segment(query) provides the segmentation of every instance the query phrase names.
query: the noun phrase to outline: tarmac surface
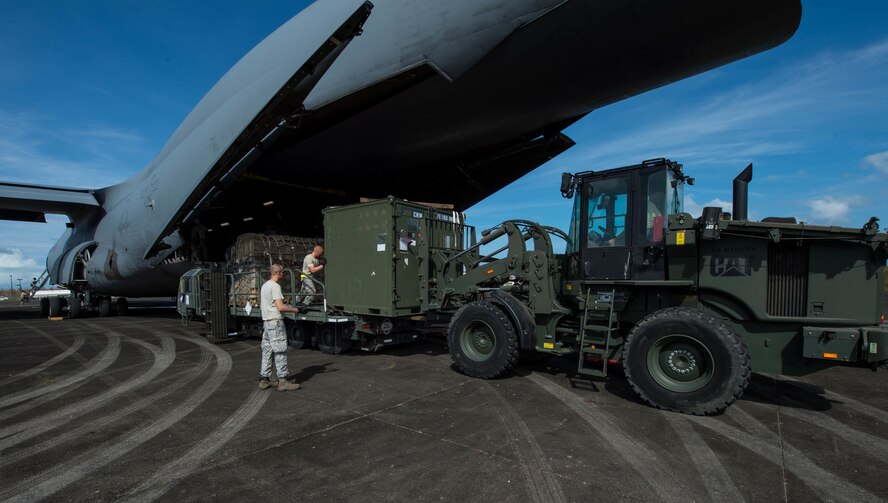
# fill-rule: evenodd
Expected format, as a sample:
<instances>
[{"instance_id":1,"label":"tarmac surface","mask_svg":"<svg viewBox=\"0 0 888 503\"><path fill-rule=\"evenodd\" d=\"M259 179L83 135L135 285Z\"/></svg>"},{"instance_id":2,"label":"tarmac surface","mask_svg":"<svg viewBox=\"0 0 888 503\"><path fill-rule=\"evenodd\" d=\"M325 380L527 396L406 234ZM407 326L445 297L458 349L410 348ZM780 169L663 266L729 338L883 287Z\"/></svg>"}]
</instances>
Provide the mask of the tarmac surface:
<instances>
[{"instance_id":1,"label":"tarmac surface","mask_svg":"<svg viewBox=\"0 0 888 503\"><path fill-rule=\"evenodd\" d=\"M354 352L332 357L315 350L289 350L290 371L305 388L286 392L258 389L259 340L213 344L200 335L202 324L183 325L173 309L142 309L132 301L129 316L53 321L40 317L37 304L0 303L0 501L202 501L206 500L321 501L883 501L888 499L888 373L840 367L800 379L755 375L746 394L720 417L694 417L659 411L640 403L616 367L608 381L594 381L574 375L575 361L555 358L536 363L523 363L506 377L487 382L456 373L442 340L434 339L373 354Z\"/></svg>"}]
</instances>

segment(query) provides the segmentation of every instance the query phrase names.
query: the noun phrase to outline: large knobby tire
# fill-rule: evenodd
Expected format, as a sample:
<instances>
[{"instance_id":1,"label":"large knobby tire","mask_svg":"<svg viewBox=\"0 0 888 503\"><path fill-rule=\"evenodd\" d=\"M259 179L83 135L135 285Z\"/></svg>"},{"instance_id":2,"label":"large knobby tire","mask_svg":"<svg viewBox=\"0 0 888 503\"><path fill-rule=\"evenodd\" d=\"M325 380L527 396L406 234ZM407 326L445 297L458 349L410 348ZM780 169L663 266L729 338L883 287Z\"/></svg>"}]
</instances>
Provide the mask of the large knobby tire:
<instances>
[{"instance_id":1,"label":"large knobby tire","mask_svg":"<svg viewBox=\"0 0 888 503\"><path fill-rule=\"evenodd\" d=\"M468 304L459 309L451 320L448 329L448 342L452 358L460 371L472 377L488 379L496 377L513 367L520 357L517 338L513 325L504 312L489 302L477 301Z\"/></svg>"},{"instance_id":2,"label":"large knobby tire","mask_svg":"<svg viewBox=\"0 0 888 503\"><path fill-rule=\"evenodd\" d=\"M40 310L41 316L45 317L49 316L50 306L50 299L45 297L40 299Z\"/></svg>"},{"instance_id":3,"label":"large knobby tire","mask_svg":"<svg viewBox=\"0 0 888 503\"><path fill-rule=\"evenodd\" d=\"M317 331L317 335L316 339L318 349L323 353L333 355L337 355L348 351L352 345L352 341L341 336L336 335L337 330L329 323L324 323Z\"/></svg>"},{"instance_id":4,"label":"large knobby tire","mask_svg":"<svg viewBox=\"0 0 888 503\"><path fill-rule=\"evenodd\" d=\"M291 322L293 323L288 323L287 332L289 346L295 349L303 349L311 346L311 335L309 332L309 327L305 323L297 322Z\"/></svg>"},{"instance_id":5,"label":"large knobby tire","mask_svg":"<svg viewBox=\"0 0 888 503\"><path fill-rule=\"evenodd\" d=\"M741 337L720 320L705 311L687 308L667 308L648 315L630 331L623 350L623 362L625 375L632 388L648 403L658 408L696 415L708 415L721 413L742 395L748 384L751 373L747 350Z\"/></svg>"}]
</instances>

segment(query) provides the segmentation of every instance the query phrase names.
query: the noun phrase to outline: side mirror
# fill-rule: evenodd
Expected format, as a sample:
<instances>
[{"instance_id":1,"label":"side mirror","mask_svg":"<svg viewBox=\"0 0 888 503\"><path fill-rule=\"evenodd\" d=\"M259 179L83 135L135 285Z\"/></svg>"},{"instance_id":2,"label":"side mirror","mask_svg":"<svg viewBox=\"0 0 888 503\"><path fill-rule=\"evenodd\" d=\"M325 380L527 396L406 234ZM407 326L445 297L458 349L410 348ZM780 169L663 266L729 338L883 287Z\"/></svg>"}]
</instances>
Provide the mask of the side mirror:
<instances>
[{"instance_id":1,"label":"side mirror","mask_svg":"<svg viewBox=\"0 0 888 503\"><path fill-rule=\"evenodd\" d=\"M562 173L561 187L560 188L562 196L569 199L573 197L575 185L575 180L573 175L569 173Z\"/></svg>"}]
</instances>

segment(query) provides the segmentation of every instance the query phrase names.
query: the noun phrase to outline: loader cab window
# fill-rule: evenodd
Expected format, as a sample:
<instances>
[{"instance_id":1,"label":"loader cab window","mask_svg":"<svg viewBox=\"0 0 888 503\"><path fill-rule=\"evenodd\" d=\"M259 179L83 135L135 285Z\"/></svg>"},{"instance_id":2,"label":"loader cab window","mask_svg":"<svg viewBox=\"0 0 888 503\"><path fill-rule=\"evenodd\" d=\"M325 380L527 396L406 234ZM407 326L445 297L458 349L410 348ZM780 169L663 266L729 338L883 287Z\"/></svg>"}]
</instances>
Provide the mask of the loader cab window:
<instances>
[{"instance_id":1,"label":"loader cab window","mask_svg":"<svg viewBox=\"0 0 888 503\"><path fill-rule=\"evenodd\" d=\"M638 201L646 211L643 215L638 215L638 226L644 230L643 235L639 236L643 242L651 244L664 243L668 221L668 215L684 212L683 199L683 192L684 182L674 177L671 171L660 169L646 174L641 173L641 183L645 187L644 200Z\"/></svg>"},{"instance_id":2,"label":"loader cab window","mask_svg":"<svg viewBox=\"0 0 888 503\"><path fill-rule=\"evenodd\" d=\"M626 235L628 191L628 182L626 177L616 177L607 179L597 180L588 189L588 208L587 247L594 248L627 246Z\"/></svg>"},{"instance_id":3,"label":"loader cab window","mask_svg":"<svg viewBox=\"0 0 888 503\"><path fill-rule=\"evenodd\" d=\"M667 190L669 197L668 204L669 202L668 214L676 214L684 212L684 186L685 182L678 179L669 179L669 186Z\"/></svg>"},{"instance_id":4,"label":"loader cab window","mask_svg":"<svg viewBox=\"0 0 888 503\"><path fill-rule=\"evenodd\" d=\"M643 223L644 233L643 239L648 243L661 243L664 239L668 214L670 210L670 177L667 171L659 170L642 177L646 188L647 199L645 203L646 210Z\"/></svg>"}]
</instances>

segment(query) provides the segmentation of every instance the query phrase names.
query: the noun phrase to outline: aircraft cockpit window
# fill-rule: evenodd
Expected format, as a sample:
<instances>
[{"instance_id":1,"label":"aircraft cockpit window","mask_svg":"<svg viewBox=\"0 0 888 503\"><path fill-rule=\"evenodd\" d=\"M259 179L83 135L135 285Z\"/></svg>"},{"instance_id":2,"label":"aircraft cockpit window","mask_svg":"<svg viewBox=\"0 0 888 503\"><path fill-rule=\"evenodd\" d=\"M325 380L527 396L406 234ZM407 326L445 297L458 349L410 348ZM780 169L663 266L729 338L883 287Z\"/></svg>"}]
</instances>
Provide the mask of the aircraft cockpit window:
<instances>
[{"instance_id":1,"label":"aircraft cockpit window","mask_svg":"<svg viewBox=\"0 0 888 503\"><path fill-rule=\"evenodd\" d=\"M628 183L625 177L594 181L588 201L587 247L610 247L626 245L626 232L628 189Z\"/></svg>"}]
</instances>

